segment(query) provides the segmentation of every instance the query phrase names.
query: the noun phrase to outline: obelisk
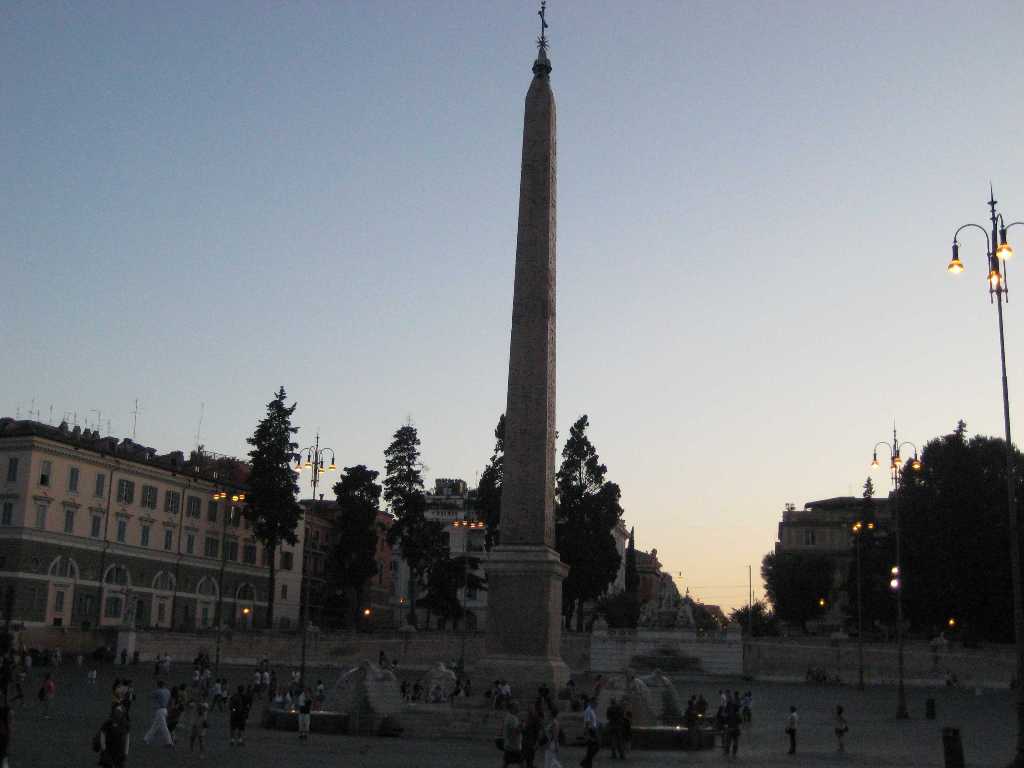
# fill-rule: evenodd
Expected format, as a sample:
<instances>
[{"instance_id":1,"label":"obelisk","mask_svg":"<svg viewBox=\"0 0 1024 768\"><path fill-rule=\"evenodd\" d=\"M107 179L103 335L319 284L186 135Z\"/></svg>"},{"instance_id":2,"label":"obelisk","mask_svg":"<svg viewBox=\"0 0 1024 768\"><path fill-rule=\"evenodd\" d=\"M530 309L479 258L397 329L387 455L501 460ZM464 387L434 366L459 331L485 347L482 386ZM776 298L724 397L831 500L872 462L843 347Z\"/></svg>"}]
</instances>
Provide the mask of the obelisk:
<instances>
[{"instance_id":1,"label":"obelisk","mask_svg":"<svg viewBox=\"0 0 1024 768\"><path fill-rule=\"evenodd\" d=\"M539 49L525 103L518 228L507 401L503 485L500 516L500 542L487 560L488 596L486 654L479 667L487 674L506 678L521 687L543 683L559 686L567 681L569 672L560 655L562 582L568 571L554 548L555 409L556 123L542 4Z\"/></svg>"}]
</instances>

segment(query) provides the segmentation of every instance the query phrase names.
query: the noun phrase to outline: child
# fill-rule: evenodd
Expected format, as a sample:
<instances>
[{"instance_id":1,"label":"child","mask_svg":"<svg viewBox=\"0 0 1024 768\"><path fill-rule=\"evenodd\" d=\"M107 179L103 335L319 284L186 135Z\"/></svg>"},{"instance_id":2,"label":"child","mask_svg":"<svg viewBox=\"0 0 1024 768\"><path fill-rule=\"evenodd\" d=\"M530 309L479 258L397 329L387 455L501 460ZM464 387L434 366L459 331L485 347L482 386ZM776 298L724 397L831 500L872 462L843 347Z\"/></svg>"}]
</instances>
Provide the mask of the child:
<instances>
[{"instance_id":1,"label":"child","mask_svg":"<svg viewBox=\"0 0 1024 768\"><path fill-rule=\"evenodd\" d=\"M192 720L190 735L190 752L194 750L196 744L198 741L200 757L205 757L205 740L208 727L208 722L209 704L204 700L197 705L195 702L190 702L190 707L196 707L197 710Z\"/></svg>"}]
</instances>

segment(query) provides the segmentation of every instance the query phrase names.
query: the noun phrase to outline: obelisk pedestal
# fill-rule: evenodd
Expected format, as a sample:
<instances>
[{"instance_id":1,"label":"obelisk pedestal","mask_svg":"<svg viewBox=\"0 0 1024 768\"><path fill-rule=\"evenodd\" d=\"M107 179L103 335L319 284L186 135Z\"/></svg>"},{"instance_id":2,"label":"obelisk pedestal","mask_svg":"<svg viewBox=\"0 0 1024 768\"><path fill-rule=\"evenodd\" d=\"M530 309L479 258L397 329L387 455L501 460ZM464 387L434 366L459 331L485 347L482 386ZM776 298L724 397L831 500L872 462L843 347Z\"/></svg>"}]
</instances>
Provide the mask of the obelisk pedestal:
<instances>
[{"instance_id":1,"label":"obelisk pedestal","mask_svg":"<svg viewBox=\"0 0 1024 768\"><path fill-rule=\"evenodd\" d=\"M556 690L568 680L569 670L560 656L562 583L569 570L554 550L555 360L556 175L555 104L549 81L551 69L543 34L525 106L521 181L506 420L504 471L500 523L500 545L492 551L486 563L488 586L486 654L476 666L476 674L487 680L503 678L530 694L542 682Z\"/></svg>"}]
</instances>

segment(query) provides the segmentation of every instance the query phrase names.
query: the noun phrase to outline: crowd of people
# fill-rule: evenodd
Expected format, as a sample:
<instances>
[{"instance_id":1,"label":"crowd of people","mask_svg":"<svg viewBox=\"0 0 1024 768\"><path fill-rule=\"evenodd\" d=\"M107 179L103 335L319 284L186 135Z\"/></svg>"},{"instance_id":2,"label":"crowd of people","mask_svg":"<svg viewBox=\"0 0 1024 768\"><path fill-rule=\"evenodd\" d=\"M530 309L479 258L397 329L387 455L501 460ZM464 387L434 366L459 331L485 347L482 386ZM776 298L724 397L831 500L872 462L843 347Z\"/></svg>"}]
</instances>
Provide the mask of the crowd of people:
<instances>
[{"instance_id":1,"label":"crowd of people","mask_svg":"<svg viewBox=\"0 0 1024 768\"><path fill-rule=\"evenodd\" d=\"M262 700L266 708L297 712L299 740L308 740L312 712L322 707L325 697L325 686L319 680L315 690L302 684L297 671L292 672L289 685L279 685L277 677L268 660L261 661L246 682L231 684L227 677L214 677L209 657L201 653L195 658L187 682L169 685L164 678L171 674L171 657L163 653L154 660L155 687L149 695L151 720L142 742L148 745L173 749L187 741L189 752L204 757L211 712L227 712L230 746L244 746L248 721L255 704ZM99 765L115 768L123 768L131 747L132 706L137 697L132 679L117 677L113 683L109 714L93 740L93 749L99 753ZM90 670L90 683L96 680Z\"/></svg>"},{"instance_id":2,"label":"crowd of people","mask_svg":"<svg viewBox=\"0 0 1024 768\"><path fill-rule=\"evenodd\" d=\"M309 740L312 713L323 708L327 694L322 680L307 686L296 669L284 685L266 658L250 672L242 673L245 683L214 675L208 655L200 654L194 660L184 682L167 685L173 669L170 655L161 653L154 661L155 688L148 694L150 721L143 740L144 744L171 749L187 741L189 752L205 756L211 712L227 712L230 746L244 746L247 723L255 704L262 701L266 712L280 710L297 714L299 740ZM502 752L502 764L560 768L560 744L565 742L559 719L560 707L582 713L584 753L580 768L591 768L603 743L608 745L611 759L625 760L632 746L633 718L628 698L601 697L604 681L599 674L586 694L580 693L574 680L558 693L558 703L548 688L542 685L524 710L507 679L496 679L482 694L493 709L503 711L498 745ZM679 720L699 742L702 732L721 736L721 748L727 756L737 756L742 728L753 721L753 692L719 690L715 710L701 692L690 696ZM130 751L132 723L137 694L134 680L119 674L112 683L108 715L92 740L101 766L124 768ZM36 691L30 674L34 664L57 665L63 660L59 651L43 656L21 650L8 651L0 663L0 671L10 693L0 708L0 768L5 768L10 736L12 710L31 705L26 690ZM432 681L428 690L421 680L401 682L401 692L406 702L427 701L438 703L471 695L472 685L468 675L458 674L453 689L448 691ZM36 678L38 711L47 719L58 690L55 674L49 670ZM785 719L784 730L791 755L796 753L800 719L796 707L791 705ZM844 753L849 726L841 704L832 711L837 750ZM96 685L96 665L88 664L86 683ZM390 662L382 655L382 664L397 670L397 660ZM603 722L596 707L606 699ZM86 665L81 654L74 661L81 666ZM126 654L122 654L123 669L128 670Z\"/></svg>"}]
</instances>

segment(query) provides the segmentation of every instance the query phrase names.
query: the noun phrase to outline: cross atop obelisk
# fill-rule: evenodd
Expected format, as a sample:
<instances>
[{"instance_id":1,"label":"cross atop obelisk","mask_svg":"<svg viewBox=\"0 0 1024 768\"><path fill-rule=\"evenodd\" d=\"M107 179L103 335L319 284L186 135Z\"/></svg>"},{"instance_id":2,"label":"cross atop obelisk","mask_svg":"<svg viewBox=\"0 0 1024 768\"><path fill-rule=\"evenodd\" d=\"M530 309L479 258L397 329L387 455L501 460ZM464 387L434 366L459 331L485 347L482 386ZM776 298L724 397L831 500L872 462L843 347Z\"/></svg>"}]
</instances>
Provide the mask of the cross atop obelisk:
<instances>
[{"instance_id":1,"label":"cross atop obelisk","mask_svg":"<svg viewBox=\"0 0 1024 768\"><path fill-rule=\"evenodd\" d=\"M547 56L546 5L541 3L541 34L525 105L516 260L506 415L504 472L499 543L486 563L488 578L487 655L481 662L490 677L505 677L521 686L544 682L562 684L569 672L560 655L561 617L561 584L568 570L554 549L555 423L556 124L554 98L550 85L551 64Z\"/></svg>"}]
</instances>

